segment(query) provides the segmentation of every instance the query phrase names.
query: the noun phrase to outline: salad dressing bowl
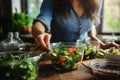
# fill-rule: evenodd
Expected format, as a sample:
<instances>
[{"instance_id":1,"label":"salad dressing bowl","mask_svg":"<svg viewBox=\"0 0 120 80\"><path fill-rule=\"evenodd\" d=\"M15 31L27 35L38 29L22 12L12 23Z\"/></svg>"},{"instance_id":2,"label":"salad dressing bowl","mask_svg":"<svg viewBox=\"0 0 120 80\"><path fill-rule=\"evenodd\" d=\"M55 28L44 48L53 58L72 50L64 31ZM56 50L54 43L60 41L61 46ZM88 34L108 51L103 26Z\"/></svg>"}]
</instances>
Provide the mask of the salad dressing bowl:
<instances>
[{"instance_id":1,"label":"salad dressing bowl","mask_svg":"<svg viewBox=\"0 0 120 80\"><path fill-rule=\"evenodd\" d=\"M57 43L51 43L50 46L51 51L50 52L50 56L52 63L53 67L58 70L70 70L77 69L78 68L80 63L82 62L84 53L84 44L75 42L59 42Z\"/></svg>"},{"instance_id":2,"label":"salad dressing bowl","mask_svg":"<svg viewBox=\"0 0 120 80\"><path fill-rule=\"evenodd\" d=\"M92 60L91 60L89 65L90 67L91 68L92 68L93 73L97 79L98 80L120 80L120 62L114 61L107 59L94 59Z\"/></svg>"}]
</instances>

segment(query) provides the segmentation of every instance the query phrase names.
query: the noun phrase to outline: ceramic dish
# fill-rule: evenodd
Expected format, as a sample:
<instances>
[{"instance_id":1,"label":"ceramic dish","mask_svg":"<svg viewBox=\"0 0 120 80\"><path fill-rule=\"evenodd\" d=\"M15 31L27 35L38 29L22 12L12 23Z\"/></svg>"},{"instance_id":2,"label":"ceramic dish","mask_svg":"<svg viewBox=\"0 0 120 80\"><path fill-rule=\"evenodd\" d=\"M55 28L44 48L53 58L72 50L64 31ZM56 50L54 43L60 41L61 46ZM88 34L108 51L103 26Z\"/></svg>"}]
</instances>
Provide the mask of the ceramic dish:
<instances>
[{"instance_id":1,"label":"ceramic dish","mask_svg":"<svg viewBox=\"0 0 120 80\"><path fill-rule=\"evenodd\" d=\"M105 53L105 58L108 59L113 60L120 61L120 49L117 49L113 47L113 48L108 49L104 51Z\"/></svg>"}]
</instances>

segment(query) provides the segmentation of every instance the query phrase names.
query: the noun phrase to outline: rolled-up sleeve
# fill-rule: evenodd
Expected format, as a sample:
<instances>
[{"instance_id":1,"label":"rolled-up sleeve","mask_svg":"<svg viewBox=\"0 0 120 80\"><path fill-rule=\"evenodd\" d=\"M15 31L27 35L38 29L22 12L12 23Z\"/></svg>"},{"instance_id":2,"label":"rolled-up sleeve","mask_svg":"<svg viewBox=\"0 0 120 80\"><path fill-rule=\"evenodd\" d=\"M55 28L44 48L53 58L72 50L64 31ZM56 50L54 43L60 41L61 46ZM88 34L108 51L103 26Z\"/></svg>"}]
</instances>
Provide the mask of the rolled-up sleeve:
<instances>
[{"instance_id":1,"label":"rolled-up sleeve","mask_svg":"<svg viewBox=\"0 0 120 80\"><path fill-rule=\"evenodd\" d=\"M38 21L42 22L45 26L47 32L51 31L50 30L51 21L53 16L53 9L55 2L55 0L43 0L42 6L41 6L39 15L36 17L33 23L37 21Z\"/></svg>"}]
</instances>

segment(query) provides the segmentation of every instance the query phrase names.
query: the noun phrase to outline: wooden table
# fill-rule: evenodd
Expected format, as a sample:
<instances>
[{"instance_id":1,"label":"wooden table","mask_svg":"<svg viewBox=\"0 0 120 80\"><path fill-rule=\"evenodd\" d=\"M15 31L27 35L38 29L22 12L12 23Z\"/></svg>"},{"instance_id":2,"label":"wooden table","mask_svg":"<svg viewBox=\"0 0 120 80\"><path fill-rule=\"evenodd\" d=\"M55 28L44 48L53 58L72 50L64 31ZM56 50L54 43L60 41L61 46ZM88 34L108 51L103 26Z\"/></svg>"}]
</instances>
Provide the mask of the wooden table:
<instances>
[{"instance_id":1,"label":"wooden table","mask_svg":"<svg viewBox=\"0 0 120 80\"><path fill-rule=\"evenodd\" d=\"M39 73L39 77L40 79L38 80L96 80L92 73L89 71L90 70L85 67L86 66L80 65L78 69L70 71L63 71L55 70L52 65L50 60L44 60L46 61L41 61L40 64ZM83 61L84 64L88 65L88 64L90 60L86 61Z\"/></svg>"}]
</instances>

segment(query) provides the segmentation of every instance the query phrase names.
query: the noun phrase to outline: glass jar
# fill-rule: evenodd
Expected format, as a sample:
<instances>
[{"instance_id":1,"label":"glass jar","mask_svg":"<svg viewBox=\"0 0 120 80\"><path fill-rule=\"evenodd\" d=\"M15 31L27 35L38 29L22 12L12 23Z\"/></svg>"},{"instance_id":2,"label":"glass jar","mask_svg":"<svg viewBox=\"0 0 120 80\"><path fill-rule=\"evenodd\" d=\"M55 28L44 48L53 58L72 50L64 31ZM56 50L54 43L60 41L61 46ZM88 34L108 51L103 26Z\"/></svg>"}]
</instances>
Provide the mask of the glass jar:
<instances>
[{"instance_id":1,"label":"glass jar","mask_svg":"<svg viewBox=\"0 0 120 80\"><path fill-rule=\"evenodd\" d=\"M4 40L0 42L0 52L3 51L13 51L17 50L17 45L23 43L23 42L19 37L19 33L18 32L14 34L16 35L14 36L13 32L9 32L8 35L7 39Z\"/></svg>"}]
</instances>

